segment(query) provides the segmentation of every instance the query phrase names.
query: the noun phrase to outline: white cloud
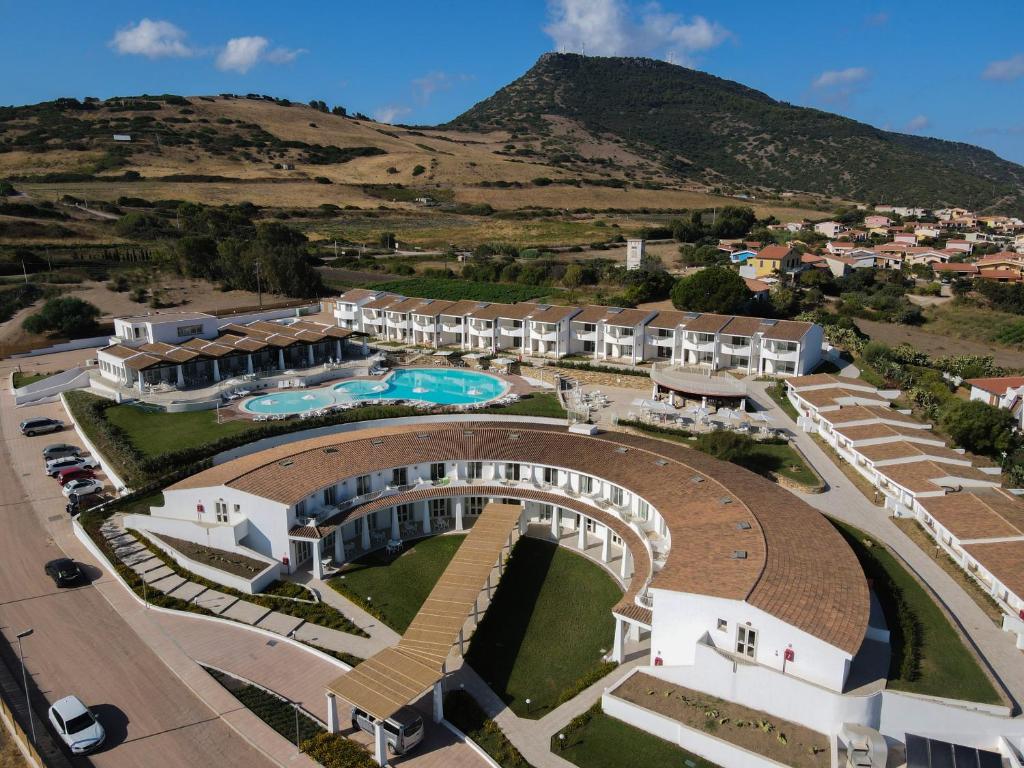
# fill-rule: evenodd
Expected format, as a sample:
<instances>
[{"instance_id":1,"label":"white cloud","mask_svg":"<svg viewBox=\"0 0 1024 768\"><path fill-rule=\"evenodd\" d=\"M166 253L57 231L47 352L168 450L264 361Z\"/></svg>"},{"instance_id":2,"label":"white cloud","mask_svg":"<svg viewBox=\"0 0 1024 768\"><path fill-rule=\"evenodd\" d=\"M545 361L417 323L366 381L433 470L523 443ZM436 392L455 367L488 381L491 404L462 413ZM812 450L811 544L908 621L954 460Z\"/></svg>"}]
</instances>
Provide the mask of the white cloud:
<instances>
[{"instance_id":1,"label":"white cloud","mask_svg":"<svg viewBox=\"0 0 1024 768\"><path fill-rule=\"evenodd\" d=\"M427 74L422 77L412 80L412 85L416 89L417 94L421 101L426 102L437 92L447 90L451 88L453 83L452 77L446 73L441 71L435 71Z\"/></svg>"},{"instance_id":2,"label":"white cloud","mask_svg":"<svg viewBox=\"0 0 1024 768\"><path fill-rule=\"evenodd\" d=\"M548 0L550 22L544 29L559 50L606 56L636 55L657 57L676 62L688 62L694 54L716 47L732 35L726 28L701 16L694 16L688 23L678 14L663 11L656 2L647 3L637 13L623 0Z\"/></svg>"},{"instance_id":3,"label":"white cloud","mask_svg":"<svg viewBox=\"0 0 1024 768\"><path fill-rule=\"evenodd\" d=\"M307 52L306 49L288 49L280 47L268 51L269 41L263 36L244 36L230 39L217 57L216 66L220 69L226 71L230 70L245 74L257 64L264 61L274 64L284 64L292 62L300 55Z\"/></svg>"},{"instance_id":4,"label":"white cloud","mask_svg":"<svg viewBox=\"0 0 1024 768\"><path fill-rule=\"evenodd\" d=\"M861 82L867 78L869 73L867 69L863 67L851 67L840 70L828 70L823 72L814 80L812 84L814 88L821 89L832 88L838 86L847 86Z\"/></svg>"},{"instance_id":5,"label":"white cloud","mask_svg":"<svg viewBox=\"0 0 1024 768\"><path fill-rule=\"evenodd\" d=\"M982 75L985 79L993 80L1012 81L1024 76L1024 54L1017 54L1007 59L994 61L988 64Z\"/></svg>"},{"instance_id":6,"label":"white cloud","mask_svg":"<svg viewBox=\"0 0 1024 768\"><path fill-rule=\"evenodd\" d=\"M397 105L386 105L375 110L373 114L374 120L378 122L392 124L401 116L407 114L412 110L408 107Z\"/></svg>"},{"instance_id":7,"label":"white cloud","mask_svg":"<svg viewBox=\"0 0 1024 768\"><path fill-rule=\"evenodd\" d=\"M134 25L130 25L117 31L109 44L120 54L143 55L150 58L169 57L189 57L195 52L186 43L186 32L169 21L144 19Z\"/></svg>"},{"instance_id":8,"label":"white cloud","mask_svg":"<svg viewBox=\"0 0 1024 768\"><path fill-rule=\"evenodd\" d=\"M296 49L290 49L279 47L270 51L266 56L266 61L275 64L285 64L293 62L298 56L309 52L307 49L300 48Z\"/></svg>"},{"instance_id":9,"label":"white cloud","mask_svg":"<svg viewBox=\"0 0 1024 768\"><path fill-rule=\"evenodd\" d=\"M908 132L912 133L921 131L926 129L931 126L930 119L925 115L917 115L907 122L905 129Z\"/></svg>"},{"instance_id":10,"label":"white cloud","mask_svg":"<svg viewBox=\"0 0 1024 768\"><path fill-rule=\"evenodd\" d=\"M269 43L267 39L261 36L245 36L228 40L224 48L216 59L216 66L222 70L232 70L243 74L249 71L259 60Z\"/></svg>"}]
</instances>

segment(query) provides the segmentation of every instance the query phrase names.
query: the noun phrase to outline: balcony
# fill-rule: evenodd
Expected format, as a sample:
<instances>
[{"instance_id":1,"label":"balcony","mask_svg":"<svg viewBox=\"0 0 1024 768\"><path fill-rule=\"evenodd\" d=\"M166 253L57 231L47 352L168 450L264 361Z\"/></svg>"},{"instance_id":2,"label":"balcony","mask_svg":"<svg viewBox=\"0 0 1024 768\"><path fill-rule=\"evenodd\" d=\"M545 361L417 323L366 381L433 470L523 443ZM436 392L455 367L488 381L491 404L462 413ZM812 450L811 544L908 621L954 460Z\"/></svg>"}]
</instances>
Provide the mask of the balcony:
<instances>
[{"instance_id":1,"label":"balcony","mask_svg":"<svg viewBox=\"0 0 1024 768\"><path fill-rule=\"evenodd\" d=\"M336 319L345 320L353 320L357 318L358 310L354 309L344 309L339 307L335 309L333 314Z\"/></svg>"},{"instance_id":2,"label":"balcony","mask_svg":"<svg viewBox=\"0 0 1024 768\"><path fill-rule=\"evenodd\" d=\"M597 334L596 330L594 331L574 331L575 339L581 341L597 341Z\"/></svg>"},{"instance_id":3,"label":"balcony","mask_svg":"<svg viewBox=\"0 0 1024 768\"><path fill-rule=\"evenodd\" d=\"M728 354L736 355L749 356L751 350L751 346L749 340L744 344L735 344L723 342L720 345L721 351Z\"/></svg>"},{"instance_id":4,"label":"balcony","mask_svg":"<svg viewBox=\"0 0 1024 768\"><path fill-rule=\"evenodd\" d=\"M797 361L799 358L799 347L791 349L775 345L766 344L761 347L761 356L766 359L789 361Z\"/></svg>"},{"instance_id":5,"label":"balcony","mask_svg":"<svg viewBox=\"0 0 1024 768\"><path fill-rule=\"evenodd\" d=\"M501 327L500 330L501 335L516 338L521 338L524 334L524 329L521 327Z\"/></svg>"},{"instance_id":6,"label":"balcony","mask_svg":"<svg viewBox=\"0 0 1024 768\"><path fill-rule=\"evenodd\" d=\"M615 340L626 339L631 343L634 336L634 331L630 328L613 327L606 328L605 334L606 338Z\"/></svg>"},{"instance_id":7,"label":"balcony","mask_svg":"<svg viewBox=\"0 0 1024 768\"><path fill-rule=\"evenodd\" d=\"M667 337L647 335L647 343L652 346L659 347L672 347L674 343L674 338L670 336L665 336Z\"/></svg>"},{"instance_id":8,"label":"balcony","mask_svg":"<svg viewBox=\"0 0 1024 768\"><path fill-rule=\"evenodd\" d=\"M427 317L413 317L413 325L419 329L424 330L426 329L433 330L435 323L433 318Z\"/></svg>"},{"instance_id":9,"label":"balcony","mask_svg":"<svg viewBox=\"0 0 1024 768\"><path fill-rule=\"evenodd\" d=\"M477 328L470 326L470 335L489 339L493 339L494 335L494 328Z\"/></svg>"},{"instance_id":10,"label":"balcony","mask_svg":"<svg viewBox=\"0 0 1024 768\"><path fill-rule=\"evenodd\" d=\"M558 338L558 332L555 330L543 332L534 330L532 333L532 338L539 341L555 342Z\"/></svg>"},{"instance_id":11,"label":"balcony","mask_svg":"<svg viewBox=\"0 0 1024 768\"><path fill-rule=\"evenodd\" d=\"M463 324L459 323L458 324L449 322L442 321L441 326L442 331L449 333L453 333L460 334L463 332L464 328Z\"/></svg>"},{"instance_id":12,"label":"balcony","mask_svg":"<svg viewBox=\"0 0 1024 768\"><path fill-rule=\"evenodd\" d=\"M704 352L714 352L716 348L716 343L714 339L703 341L698 341L692 337L684 336L682 347L685 351Z\"/></svg>"}]
</instances>

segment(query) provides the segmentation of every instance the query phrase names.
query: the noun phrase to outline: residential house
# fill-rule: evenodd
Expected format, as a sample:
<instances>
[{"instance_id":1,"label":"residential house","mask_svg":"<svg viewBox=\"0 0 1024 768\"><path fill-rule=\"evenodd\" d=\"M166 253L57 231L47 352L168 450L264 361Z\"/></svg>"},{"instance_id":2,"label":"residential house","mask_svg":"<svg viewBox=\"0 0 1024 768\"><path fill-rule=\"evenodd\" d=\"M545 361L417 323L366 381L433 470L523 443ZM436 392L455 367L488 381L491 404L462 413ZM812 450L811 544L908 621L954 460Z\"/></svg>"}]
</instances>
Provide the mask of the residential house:
<instances>
[{"instance_id":1,"label":"residential house","mask_svg":"<svg viewBox=\"0 0 1024 768\"><path fill-rule=\"evenodd\" d=\"M571 317L570 352L574 354L592 355L594 359L637 364L643 360L644 350L644 325L656 315L655 311L591 305L582 308L580 312Z\"/></svg>"},{"instance_id":2,"label":"residential house","mask_svg":"<svg viewBox=\"0 0 1024 768\"><path fill-rule=\"evenodd\" d=\"M864 217L864 226L871 230L879 228L886 228L892 225L892 219L886 216L878 214L869 215Z\"/></svg>"},{"instance_id":3,"label":"residential house","mask_svg":"<svg viewBox=\"0 0 1024 768\"><path fill-rule=\"evenodd\" d=\"M847 226L842 223L834 221L820 222L814 225L814 231L830 239L834 239L847 230Z\"/></svg>"},{"instance_id":4,"label":"residential house","mask_svg":"<svg viewBox=\"0 0 1024 768\"><path fill-rule=\"evenodd\" d=\"M975 378L966 380L966 384L970 386L970 399L985 402L990 405L1008 410L1015 416L1018 429L1024 428L1024 376L1005 376L1001 377Z\"/></svg>"},{"instance_id":5,"label":"residential house","mask_svg":"<svg viewBox=\"0 0 1024 768\"><path fill-rule=\"evenodd\" d=\"M897 244L902 244L912 246L916 246L918 239L914 233L902 232L895 232L892 237L893 242Z\"/></svg>"},{"instance_id":6,"label":"residential house","mask_svg":"<svg viewBox=\"0 0 1024 768\"><path fill-rule=\"evenodd\" d=\"M937 263L932 265L932 269L936 277L947 281L953 279L960 278L973 279L979 272L977 265L965 263Z\"/></svg>"},{"instance_id":7,"label":"residential house","mask_svg":"<svg viewBox=\"0 0 1024 768\"><path fill-rule=\"evenodd\" d=\"M972 254L974 245L971 241L964 239L947 239L945 246L946 250L961 251L967 254Z\"/></svg>"},{"instance_id":8,"label":"residential house","mask_svg":"<svg viewBox=\"0 0 1024 768\"><path fill-rule=\"evenodd\" d=\"M801 267L800 254L792 247L785 245L769 245L762 249L753 258L748 258L746 263L741 269L741 275L745 277L759 278L771 275L778 275L797 272Z\"/></svg>"},{"instance_id":9,"label":"residential house","mask_svg":"<svg viewBox=\"0 0 1024 768\"><path fill-rule=\"evenodd\" d=\"M754 299L760 301L764 301L768 300L771 286L766 282L751 278L743 278L746 285L751 292Z\"/></svg>"},{"instance_id":10,"label":"residential house","mask_svg":"<svg viewBox=\"0 0 1024 768\"><path fill-rule=\"evenodd\" d=\"M362 331L362 307L369 303L389 294L381 291L375 291L363 289L352 289L344 293L333 302L333 309L332 313L339 327L346 328L352 330Z\"/></svg>"}]
</instances>

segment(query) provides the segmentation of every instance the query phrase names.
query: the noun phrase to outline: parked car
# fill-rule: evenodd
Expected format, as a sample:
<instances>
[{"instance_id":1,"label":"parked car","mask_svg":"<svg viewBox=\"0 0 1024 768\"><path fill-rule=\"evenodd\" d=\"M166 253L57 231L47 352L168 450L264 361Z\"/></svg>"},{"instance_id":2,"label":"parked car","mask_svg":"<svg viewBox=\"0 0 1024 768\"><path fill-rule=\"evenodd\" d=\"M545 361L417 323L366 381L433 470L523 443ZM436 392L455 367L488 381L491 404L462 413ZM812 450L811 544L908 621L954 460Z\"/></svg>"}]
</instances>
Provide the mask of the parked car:
<instances>
[{"instance_id":1,"label":"parked car","mask_svg":"<svg viewBox=\"0 0 1024 768\"><path fill-rule=\"evenodd\" d=\"M23 435L31 437L36 435L59 431L63 429L65 425L61 420L50 418L38 417L25 420L21 422L20 428Z\"/></svg>"},{"instance_id":2,"label":"parked car","mask_svg":"<svg viewBox=\"0 0 1024 768\"><path fill-rule=\"evenodd\" d=\"M93 479L77 479L69 482L63 487L62 492L65 497L72 498L76 498L97 493L101 491L103 486L100 481Z\"/></svg>"},{"instance_id":3,"label":"parked car","mask_svg":"<svg viewBox=\"0 0 1024 768\"><path fill-rule=\"evenodd\" d=\"M405 754L415 748L420 742L424 735L424 727L422 718L417 711L406 705L384 722L387 746L397 755ZM351 721L353 728L361 730L370 734L374 734L374 720L369 714L359 708L353 708L351 714Z\"/></svg>"},{"instance_id":4,"label":"parked car","mask_svg":"<svg viewBox=\"0 0 1024 768\"><path fill-rule=\"evenodd\" d=\"M60 485L64 486L75 480L90 479L96 479L93 470L82 467L69 467L59 471L57 478Z\"/></svg>"},{"instance_id":5,"label":"parked car","mask_svg":"<svg viewBox=\"0 0 1024 768\"><path fill-rule=\"evenodd\" d=\"M42 455L44 462L69 457L75 457L81 455L81 449L73 445L62 443L57 443L46 446L42 451Z\"/></svg>"},{"instance_id":6,"label":"parked car","mask_svg":"<svg viewBox=\"0 0 1024 768\"><path fill-rule=\"evenodd\" d=\"M57 587L61 587L71 585L78 583L84 579L84 575L79 565L69 558L59 558L46 563L44 567L45 573L51 577Z\"/></svg>"},{"instance_id":7,"label":"parked car","mask_svg":"<svg viewBox=\"0 0 1024 768\"><path fill-rule=\"evenodd\" d=\"M75 696L67 696L54 703L49 710L49 721L73 754L85 754L101 746L105 738L105 731L93 713Z\"/></svg>"},{"instance_id":8,"label":"parked car","mask_svg":"<svg viewBox=\"0 0 1024 768\"><path fill-rule=\"evenodd\" d=\"M45 466L47 474L55 478L61 471L71 468L79 468L94 469L99 466L99 462L92 458L87 456L69 456L48 461Z\"/></svg>"}]
</instances>

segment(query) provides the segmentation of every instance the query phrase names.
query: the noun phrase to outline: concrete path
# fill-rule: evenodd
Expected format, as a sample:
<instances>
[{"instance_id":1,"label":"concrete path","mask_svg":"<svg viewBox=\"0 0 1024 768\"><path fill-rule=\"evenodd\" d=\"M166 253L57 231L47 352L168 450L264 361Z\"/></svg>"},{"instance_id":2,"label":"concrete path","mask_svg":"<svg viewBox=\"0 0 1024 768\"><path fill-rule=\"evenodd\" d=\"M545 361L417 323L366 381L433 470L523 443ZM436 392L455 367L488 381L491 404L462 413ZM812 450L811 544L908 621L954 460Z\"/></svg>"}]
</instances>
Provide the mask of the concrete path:
<instances>
[{"instance_id":1,"label":"concrete path","mask_svg":"<svg viewBox=\"0 0 1024 768\"><path fill-rule=\"evenodd\" d=\"M812 437L797 428L795 424L766 393L767 383L750 380L748 384L757 402L772 415L777 426L786 427L795 435L795 442L826 481L828 489L822 494L795 494L824 513L858 527L890 547L902 560L930 589L935 597L953 616L989 668L1018 707L1024 700L1024 655L1016 648L1012 635L999 629L956 581L892 522L885 510L870 503L845 475Z\"/></svg>"},{"instance_id":2,"label":"concrete path","mask_svg":"<svg viewBox=\"0 0 1024 768\"><path fill-rule=\"evenodd\" d=\"M400 635L374 616L368 613L355 603L345 597L329 586L325 581L310 578L301 582L315 590L322 601L338 610L361 629L370 635L369 643L363 643L364 653L355 653L365 658L374 653L397 644L400 639ZM354 641L366 639L353 636Z\"/></svg>"}]
</instances>

